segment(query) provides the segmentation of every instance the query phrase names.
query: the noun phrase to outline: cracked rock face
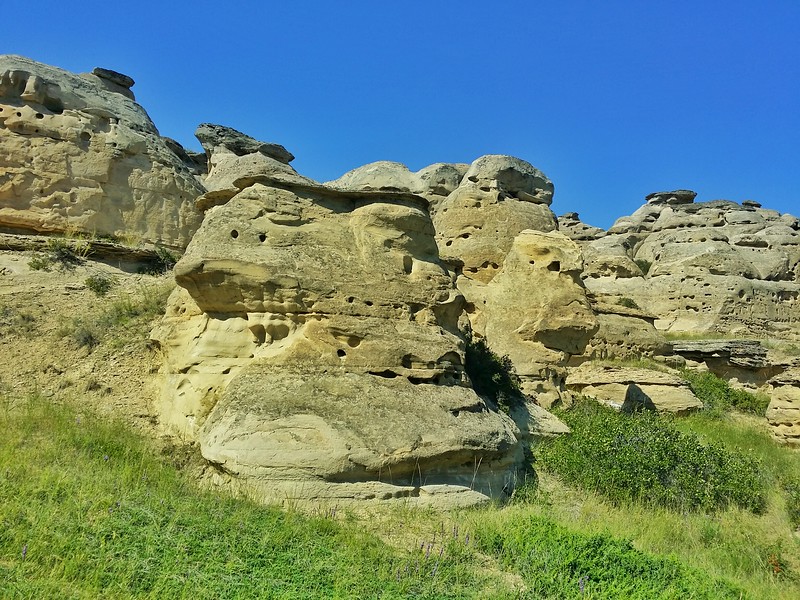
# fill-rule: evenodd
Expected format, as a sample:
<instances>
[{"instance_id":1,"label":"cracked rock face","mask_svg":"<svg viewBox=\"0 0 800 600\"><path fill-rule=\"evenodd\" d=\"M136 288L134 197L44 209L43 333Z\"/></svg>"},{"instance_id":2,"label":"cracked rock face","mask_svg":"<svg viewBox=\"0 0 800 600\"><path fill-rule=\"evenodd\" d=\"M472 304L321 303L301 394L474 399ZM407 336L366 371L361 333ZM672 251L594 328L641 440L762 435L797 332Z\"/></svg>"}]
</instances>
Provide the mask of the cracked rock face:
<instances>
[{"instance_id":1,"label":"cracked rock face","mask_svg":"<svg viewBox=\"0 0 800 600\"><path fill-rule=\"evenodd\" d=\"M217 467L221 477L233 476L263 497L314 499L377 499L410 498L443 506L472 503L509 492L522 457L517 428L507 416L488 409L464 376L464 343L457 328L464 301L439 257L425 200L406 193L337 191L321 186L272 186L254 182L224 204L210 208L202 226L174 271L180 287L170 300L167 316L155 336L165 353L164 395L158 406L163 425L199 443L204 457Z\"/></svg>"},{"instance_id":2,"label":"cracked rock face","mask_svg":"<svg viewBox=\"0 0 800 600\"><path fill-rule=\"evenodd\" d=\"M0 56L0 226L8 231L42 233L76 232L123 237L180 248L186 247L203 216L195 209L194 200L205 190L158 132L143 108L135 102L129 88L133 79L106 69L97 69L91 74L77 75L18 56Z\"/></svg>"}]
</instances>

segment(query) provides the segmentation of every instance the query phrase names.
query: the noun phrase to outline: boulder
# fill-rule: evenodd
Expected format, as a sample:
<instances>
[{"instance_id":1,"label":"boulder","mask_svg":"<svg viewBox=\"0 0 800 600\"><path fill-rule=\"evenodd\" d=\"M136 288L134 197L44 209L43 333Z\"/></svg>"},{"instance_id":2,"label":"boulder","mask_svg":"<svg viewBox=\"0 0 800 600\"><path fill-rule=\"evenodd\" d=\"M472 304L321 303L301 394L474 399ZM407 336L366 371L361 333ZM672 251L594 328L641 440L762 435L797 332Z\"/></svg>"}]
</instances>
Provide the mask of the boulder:
<instances>
[{"instance_id":1,"label":"boulder","mask_svg":"<svg viewBox=\"0 0 800 600\"><path fill-rule=\"evenodd\" d=\"M409 193L336 191L324 186L254 183L208 211L203 224L174 271L180 289L171 297L166 318L152 336L164 353L163 393L156 406L164 429L199 443L203 456L223 475L244 484L253 494L273 499L340 500L401 498L438 506L460 505L510 493L524 456L519 431L510 417L490 409L472 388L464 372L464 341L457 328L464 301L439 257L426 200Z\"/></svg>"},{"instance_id":2,"label":"boulder","mask_svg":"<svg viewBox=\"0 0 800 600\"><path fill-rule=\"evenodd\" d=\"M643 409L654 410L676 414L685 414L702 408L702 403L683 380L675 374L647 369L628 367L620 367L591 363L585 363L579 367L570 370L566 383L566 388L575 393L592 398L605 405L627 412Z\"/></svg>"},{"instance_id":3,"label":"boulder","mask_svg":"<svg viewBox=\"0 0 800 600\"><path fill-rule=\"evenodd\" d=\"M104 69L95 70L95 74L78 75L19 56L0 55L0 227L8 231L22 233L79 233L130 238L180 249L186 246L203 218L193 202L205 190L158 131L142 107L134 101L126 77Z\"/></svg>"}]
</instances>

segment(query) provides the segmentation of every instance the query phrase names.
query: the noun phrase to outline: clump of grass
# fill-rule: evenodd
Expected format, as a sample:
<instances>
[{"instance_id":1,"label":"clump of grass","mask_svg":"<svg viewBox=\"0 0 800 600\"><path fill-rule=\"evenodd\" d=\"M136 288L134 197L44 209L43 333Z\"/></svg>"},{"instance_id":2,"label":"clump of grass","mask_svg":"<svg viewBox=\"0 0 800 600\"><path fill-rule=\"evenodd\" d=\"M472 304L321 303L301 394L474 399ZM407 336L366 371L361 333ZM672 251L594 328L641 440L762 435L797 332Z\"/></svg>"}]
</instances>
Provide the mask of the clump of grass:
<instances>
[{"instance_id":1,"label":"clump of grass","mask_svg":"<svg viewBox=\"0 0 800 600\"><path fill-rule=\"evenodd\" d=\"M786 503L786 509L791 525L796 529L800 529L800 478L790 477L785 479L780 483L785 493Z\"/></svg>"},{"instance_id":2,"label":"clump of grass","mask_svg":"<svg viewBox=\"0 0 800 600\"><path fill-rule=\"evenodd\" d=\"M177 262L178 257L164 247L158 246L155 250L155 256L147 266L140 269L141 273L156 275L162 275L172 270Z\"/></svg>"},{"instance_id":3,"label":"clump of grass","mask_svg":"<svg viewBox=\"0 0 800 600\"><path fill-rule=\"evenodd\" d=\"M84 282L87 288L100 297L105 296L115 285L115 279L109 275L103 273L99 273L88 277Z\"/></svg>"},{"instance_id":4,"label":"clump of grass","mask_svg":"<svg viewBox=\"0 0 800 600\"><path fill-rule=\"evenodd\" d=\"M585 534L574 532L545 517L522 514L505 520L502 528L489 521L478 521L476 533L479 548L486 553L497 558L501 564L524 578L528 595L524 597L539 598L693 598L699 599L741 598L743 592L729 582L711 577L699 570L692 569L672 558L655 557L635 549L631 541L604 534Z\"/></svg>"},{"instance_id":5,"label":"clump of grass","mask_svg":"<svg viewBox=\"0 0 800 600\"><path fill-rule=\"evenodd\" d=\"M770 401L769 397L765 394L759 393L754 394L743 390L731 387L728 382L709 372L698 372L687 369L682 371L682 376L689 384L693 392L703 403L706 410L713 414L720 415L733 408L743 412L764 416Z\"/></svg>"},{"instance_id":6,"label":"clump of grass","mask_svg":"<svg viewBox=\"0 0 800 600\"><path fill-rule=\"evenodd\" d=\"M542 445L536 455L541 465L567 482L601 494L617 504L633 501L671 509L715 511L734 505L756 513L762 512L766 506L765 483L760 462L745 454L727 449L718 444L702 444L694 434L680 432L661 416L651 413L628 415L619 413L588 400L581 400L571 409L558 415L570 426L572 433Z\"/></svg>"},{"instance_id":7,"label":"clump of grass","mask_svg":"<svg viewBox=\"0 0 800 600\"><path fill-rule=\"evenodd\" d=\"M105 306L99 313L75 317L58 330L61 337L71 338L79 348L85 347L91 350L105 340L111 338L117 340L123 346L141 341L146 337L150 322L164 313L166 301L173 286L163 285L142 286L137 292L115 299Z\"/></svg>"},{"instance_id":8,"label":"clump of grass","mask_svg":"<svg viewBox=\"0 0 800 600\"><path fill-rule=\"evenodd\" d=\"M628 308L633 309L640 309L639 305L631 298L627 297L623 297L618 300L618 305Z\"/></svg>"},{"instance_id":9,"label":"clump of grass","mask_svg":"<svg viewBox=\"0 0 800 600\"><path fill-rule=\"evenodd\" d=\"M648 274L652 264L651 262L645 259L635 259L634 261L641 271L644 276Z\"/></svg>"},{"instance_id":10,"label":"clump of grass","mask_svg":"<svg viewBox=\"0 0 800 600\"><path fill-rule=\"evenodd\" d=\"M24 311L19 311L4 305L0 305L0 331L4 330L6 332L19 334L27 337L35 331L36 327L36 317L31 313Z\"/></svg>"},{"instance_id":11,"label":"clump of grass","mask_svg":"<svg viewBox=\"0 0 800 600\"><path fill-rule=\"evenodd\" d=\"M72 270L79 264L81 264L91 251L91 245L88 241L80 239L74 240L68 240L64 238L50 238L47 243L47 250L43 253L36 253L28 263L29 268L33 270L41 270L48 271L55 265L64 270Z\"/></svg>"},{"instance_id":12,"label":"clump of grass","mask_svg":"<svg viewBox=\"0 0 800 600\"><path fill-rule=\"evenodd\" d=\"M516 404L525 400L521 392L521 382L510 359L507 355L502 357L493 352L482 338L473 338L467 344L466 348L465 369L477 393L487 397L494 402L507 413Z\"/></svg>"}]
</instances>

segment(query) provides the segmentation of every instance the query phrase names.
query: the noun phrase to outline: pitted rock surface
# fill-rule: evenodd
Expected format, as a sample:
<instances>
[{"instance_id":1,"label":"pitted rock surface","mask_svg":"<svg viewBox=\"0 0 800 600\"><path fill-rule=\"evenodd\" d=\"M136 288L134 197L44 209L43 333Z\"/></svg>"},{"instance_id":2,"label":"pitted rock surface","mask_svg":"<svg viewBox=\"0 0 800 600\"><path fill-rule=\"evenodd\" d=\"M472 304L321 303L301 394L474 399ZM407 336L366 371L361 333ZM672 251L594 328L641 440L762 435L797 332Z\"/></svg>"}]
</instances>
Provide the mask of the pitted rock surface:
<instances>
[{"instance_id":1,"label":"pitted rock surface","mask_svg":"<svg viewBox=\"0 0 800 600\"><path fill-rule=\"evenodd\" d=\"M181 289L170 299L167 317L154 335L165 354L163 395L158 407L165 428L199 442L203 455L223 473L236 478L264 497L333 499L408 498L447 505L450 499L500 497L511 490L522 456L519 431L509 417L489 409L464 376L464 341L457 328L464 301L439 256L425 199L406 193L336 191L326 187L305 185L276 187L254 182L225 203L208 209L204 223L174 271Z\"/></svg>"},{"instance_id":2,"label":"pitted rock surface","mask_svg":"<svg viewBox=\"0 0 800 600\"><path fill-rule=\"evenodd\" d=\"M7 231L23 233L55 233L66 232L138 238L142 241L182 248L187 245L202 218L193 201L205 190L160 135L148 115L118 78L100 77L95 74L77 75L18 56L0 56L0 226Z\"/></svg>"}]
</instances>

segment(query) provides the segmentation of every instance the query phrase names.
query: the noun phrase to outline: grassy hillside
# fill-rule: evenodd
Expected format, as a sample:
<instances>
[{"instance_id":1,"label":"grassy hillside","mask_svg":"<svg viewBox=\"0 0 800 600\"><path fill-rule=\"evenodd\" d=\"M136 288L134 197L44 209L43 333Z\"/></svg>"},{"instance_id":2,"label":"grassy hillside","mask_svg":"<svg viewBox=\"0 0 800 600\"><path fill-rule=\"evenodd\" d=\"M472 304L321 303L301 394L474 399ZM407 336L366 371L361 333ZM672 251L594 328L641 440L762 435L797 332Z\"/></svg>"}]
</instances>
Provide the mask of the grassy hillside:
<instances>
[{"instance_id":1,"label":"grassy hillside","mask_svg":"<svg viewBox=\"0 0 800 600\"><path fill-rule=\"evenodd\" d=\"M256 504L244 499L201 491L164 456L126 427L36 396L19 399L4 395L0 407L0 569L0 598L17 598L740 598L798 597L793 570L799 552L776 492L763 516L738 508L712 515L647 508L634 503L613 505L593 494L572 489L545 474L540 485L507 507L488 507L446 515L396 508L372 518L324 508L317 517ZM771 446L769 450L791 465L797 458Z\"/></svg>"}]
</instances>

